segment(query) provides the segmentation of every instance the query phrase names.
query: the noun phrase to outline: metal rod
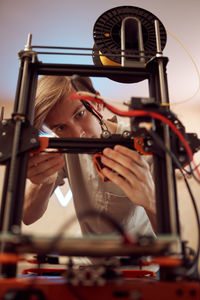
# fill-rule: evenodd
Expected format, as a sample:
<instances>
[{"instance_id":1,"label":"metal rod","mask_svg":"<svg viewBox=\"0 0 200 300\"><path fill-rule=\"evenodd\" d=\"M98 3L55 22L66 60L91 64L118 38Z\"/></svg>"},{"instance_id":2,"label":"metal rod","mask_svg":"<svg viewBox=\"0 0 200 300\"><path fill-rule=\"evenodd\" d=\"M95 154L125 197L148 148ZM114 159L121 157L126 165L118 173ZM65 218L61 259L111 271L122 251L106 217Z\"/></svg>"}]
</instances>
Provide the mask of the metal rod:
<instances>
[{"instance_id":1,"label":"metal rod","mask_svg":"<svg viewBox=\"0 0 200 300\"><path fill-rule=\"evenodd\" d=\"M5 209L4 221L2 225L2 232L8 232L10 228L9 229L10 224L11 210L13 206L12 205L12 201L14 197L14 191L15 193L13 186L14 188L16 180L15 173L16 175L17 160L17 156L19 147L21 128L21 120L18 120L16 123L14 137L12 148L12 154L11 158L9 175L8 182L7 192L6 196Z\"/></svg>"},{"instance_id":2,"label":"metal rod","mask_svg":"<svg viewBox=\"0 0 200 300\"><path fill-rule=\"evenodd\" d=\"M25 45L25 49L23 50L27 51L31 51L31 46L32 38L32 34L29 33L28 36L27 40L27 44Z\"/></svg>"},{"instance_id":3,"label":"metal rod","mask_svg":"<svg viewBox=\"0 0 200 300\"><path fill-rule=\"evenodd\" d=\"M2 106L1 109L0 117L0 121L3 120L4 116L4 109L5 111L4 106Z\"/></svg>"},{"instance_id":4,"label":"metal rod","mask_svg":"<svg viewBox=\"0 0 200 300\"><path fill-rule=\"evenodd\" d=\"M94 53L77 53L69 52L71 53L63 52L52 52L42 51L38 51L37 54L44 55L60 55L83 56L93 56L94 54ZM95 56L96 55L100 57L102 56L111 57L124 57L127 55L125 54L117 54L119 53L113 54L114 53L110 54L109 53L103 54L95 53ZM141 58L141 56L142 54L143 58L151 58L151 56L144 56L144 55L143 51L141 51L141 55L132 54L129 51L128 56L131 58L137 59ZM138 52L140 52L139 50Z\"/></svg>"},{"instance_id":5,"label":"metal rod","mask_svg":"<svg viewBox=\"0 0 200 300\"><path fill-rule=\"evenodd\" d=\"M174 171L173 166L172 159L168 153L166 151L165 155L166 161L166 172L167 178L168 192L169 214L171 230L172 235L173 234L177 234L178 232L177 223L177 219L176 204L175 206L176 201L175 196L176 198L175 191L175 183L173 177L173 173ZM159 21L155 20L156 45L157 49L158 57L158 71L160 87L160 103L164 104L169 103L167 87L166 86L166 81L163 63L160 36ZM167 149L171 149L170 135L169 128L166 124L164 127L164 142Z\"/></svg>"},{"instance_id":6,"label":"metal rod","mask_svg":"<svg viewBox=\"0 0 200 300\"><path fill-rule=\"evenodd\" d=\"M161 60L158 61L159 75L160 87L161 103L169 103L169 100L167 96L166 85L165 81L163 61ZM155 20L155 26L156 40L156 44L158 56L162 56L161 44L160 37L159 21L157 20Z\"/></svg>"},{"instance_id":7,"label":"metal rod","mask_svg":"<svg viewBox=\"0 0 200 300\"><path fill-rule=\"evenodd\" d=\"M63 149L63 152L68 153L96 153L102 151L105 147L109 147L113 148L116 144L119 144L127 147L131 149L134 149L134 140L130 138L123 138L123 136L119 135L113 135L109 138L99 139L92 138L94 139L88 138L49 138L49 143L48 148L59 149Z\"/></svg>"},{"instance_id":8,"label":"metal rod","mask_svg":"<svg viewBox=\"0 0 200 300\"><path fill-rule=\"evenodd\" d=\"M137 24L137 37L136 39L133 35L133 40L137 39L138 45L137 44L138 48L136 49L129 49L131 50L135 50L139 52L140 54L139 56L138 54L139 61L144 62L144 49L143 38L141 21L138 18L134 17L127 17L122 20L121 31L121 64L123 67L131 64L131 59L130 61L126 59L126 55L125 54L127 50L126 47L126 30L127 30L126 26L126 22L128 21L132 21L132 25L135 23ZM129 54L128 53L128 58L132 57ZM130 28L132 26L127 26Z\"/></svg>"},{"instance_id":9,"label":"metal rod","mask_svg":"<svg viewBox=\"0 0 200 300\"><path fill-rule=\"evenodd\" d=\"M32 45L31 47L32 49L36 48L41 49L58 49L65 50L63 49L70 50L81 50L86 51L90 50L88 51L93 51L93 48L89 48L77 47L70 47L54 46L46 46Z\"/></svg>"},{"instance_id":10,"label":"metal rod","mask_svg":"<svg viewBox=\"0 0 200 300\"><path fill-rule=\"evenodd\" d=\"M115 66L116 67L108 66L100 67L102 66L84 65L59 64L39 63L38 66L38 74L41 75L71 75L78 74L83 76L100 77L105 77L113 75L124 76L128 77L141 76L141 80L146 79L150 76L151 72L151 71L146 68L125 67L121 67Z\"/></svg>"}]
</instances>

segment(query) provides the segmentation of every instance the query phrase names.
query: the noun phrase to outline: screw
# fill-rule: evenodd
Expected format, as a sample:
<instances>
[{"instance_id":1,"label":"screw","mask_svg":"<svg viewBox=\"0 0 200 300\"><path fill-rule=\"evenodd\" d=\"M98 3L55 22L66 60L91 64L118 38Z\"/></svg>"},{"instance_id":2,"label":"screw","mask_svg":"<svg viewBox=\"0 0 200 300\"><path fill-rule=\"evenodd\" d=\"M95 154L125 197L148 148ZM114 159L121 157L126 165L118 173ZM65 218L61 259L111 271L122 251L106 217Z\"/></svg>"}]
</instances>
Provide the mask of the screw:
<instances>
[{"instance_id":1,"label":"screw","mask_svg":"<svg viewBox=\"0 0 200 300\"><path fill-rule=\"evenodd\" d=\"M130 132L128 131L124 131L122 135L123 135L124 138L126 138L130 137Z\"/></svg>"},{"instance_id":2,"label":"screw","mask_svg":"<svg viewBox=\"0 0 200 300\"><path fill-rule=\"evenodd\" d=\"M30 141L31 145L32 144L38 143L37 142L36 138L31 138Z\"/></svg>"},{"instance_id":3,"label":"screw","mask_svg":"<svg viewBox=\"0 0 200 300\"><path fill-rule=\"evenodd\" d=\"M20 232L20 227L17 225L13 225L12 228L12 232L15 234L19 234Z\"/></svg>"},{"instance_id":4,"label":"screw","mask_svg":"<svg viewBox=\"0 0 200 300\"><path fill-rule=\"evenodd\" d=\"M184 162L185 161L185 157L182 155L180 156L179 157L179 162Z\"/></svg>"},{"instance_id":5,"label":"screw","mask_svg":"<svg viewBox=\"0 0 200 300\"><path fill-rule=\"evenodd\" d=\"M108 138L112 135L111 134L108 130L104 130L101 135L102 137L107 139Z\"/></svg>"},{"instance_id":6,"label":"screw","mask_svg":"<svg viewBox=\"0 0 200 300\"><path fill-rule=\"evenodd\" d=\"M153 145L153 141L151 140L147 140L147 144L148 146L152 146Z\"/></svg>"},{"instance_id":7,"label":"screw","mask_svg":"<svg viewBox=\"0 0 200 300\"><path fill-rule=\"evenodd\" d=\"M2 125L6 125L7 123L7 119L6 121L5 119L1 121Z\"/></svg>"}]
</instances>

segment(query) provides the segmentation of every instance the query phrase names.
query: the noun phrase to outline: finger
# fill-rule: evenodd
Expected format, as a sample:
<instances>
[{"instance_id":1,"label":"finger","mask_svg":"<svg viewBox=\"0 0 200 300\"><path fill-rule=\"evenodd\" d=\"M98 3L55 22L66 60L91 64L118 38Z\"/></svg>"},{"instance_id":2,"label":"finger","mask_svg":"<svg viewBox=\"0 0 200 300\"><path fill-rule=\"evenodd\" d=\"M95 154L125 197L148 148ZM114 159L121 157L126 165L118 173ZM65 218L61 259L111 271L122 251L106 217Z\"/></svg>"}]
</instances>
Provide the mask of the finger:
<instances>
[{"instance_id":1,"label":"finger","mask_svg":"<svg viewBox=\"0 0 200 300\"><path fill-rule=\"evenodd\" d=\"M129 199L134 203L145 207L148 206L149 200L150 199L152 199L154 190L153 187L154 186L152 180L146 181L148 182L138 180L135 178L132 182L121 176L109 169L105 167L102 171L103 171L104 176L105 176L111 181L122 189Z\"/></svg>"},{"instance_id":2,"label":"finger","mask_svg":"<svg viewBox=\"0 0 200 300\"><path fill-rule=\"evenodd\" d=\"M129 148L119 145L116 145L114 148L114 150L120 153L125 155L131 159L132 160L134 160L134 162L143 167L144 165L148 165L148 163L143 159L142 155L137 152L137 151L129 149Z\"/></svg>"},{"instance_id":3,"label":"finger","mask_svg":"<svg viewBox=\"0 0 200 300\"><path fill-rule=\"evenodd\" d=\"M64 166L64 161L63 156L59 156L56 155L52 156L48 156L44 159L43 160L39 159L35 160L34 164L32 161L32 165L28 170L28 177L32 177L41 174L45 174L46 171L48 176L49 172L49 168L51 170L52 168L52 172L54 172L58 170L62 167Z\"/></svg>"},{"instance_id":4,"label":"finger","mask_svg":"<svg viewBox=\"0 0 200 300\"><path fill-rule=\"evenodd\" d=\"M40 184L44 182L46 182L51 178L51 182L54 182L55 180L54 178L53 181L51 177L54 176L59 170L62 166L55 165L55 166L48 169L43 172L30 177L29 179L34 183L36 184Z\"/></svg>"},{"instance_id":5,"label":"finger","mask_svg":"<svg viewBox=\"0 0 200 300\"><path fill-rule=\"evenodd\" d=\"M29 177L28 177L32 182L36 184L40 184L46 182L52 183L55 182L56 178L56 175L60 168L62 168L62 164L57 164L53 166L50 167L52 168L47 169L43 172L37 173L39 174L32 175Z\"/></svg>"},{"instance_id":6,"label":"finger","mask_svg":"<svg viewBox=\"0 0 200 300\"><path fill-rule=\"evenodd\" d=\"M114 172L110 169L105 167L105 168L102 169L102 171L105 176L106 177L111 181L121 188L122 190L127 191L131 188L129 181L128 182L125 178Z\"/></svg>"},{"instance_id":7,"label":"finger","mask_svg":"<svg viewBox=\"0 0 200 300\"><path fill-rule=\"evenodd\" d=\"M120 183L117 177L122 178L131 185L133 186L138 183L137 182L139 179L137 175L129 169L120 164L109 159L104 157L102 157L102 163L109 168L106 168L105 172L107 172L107 170L110 170L108 179L109 178L113 183L115 179L115 183L119 184L122 183L121 179L120 182Z\"/></svg>"},{"instance_id":8,"label":"finger","mask_svg":"<svg viewBox=\"0 0 200 300\"><path fill-rule=\"evenodd\" d=\"M134 180L134 178L136 178L140 180L143 180L146 172L147 172L147 168L146 164L140 165L138 165L132 157L130 157L115 150L113 150L108 148L104 150L104 155L102 158L102 163L111 169L115 171L125 178L130 181Z\"/></svg>"},{"instance_id":9,"label":"finger","mask_svg":"<svg viewBox=\"0 0 200 300\"><path fill-rule=\"evenodd\" d=\"M34 167L41 164L42 163L46 161L50 161L52 159L56 159L56 157L59 158L59 157L63 157L63 155L59 153L58 154L47 152L49 153L44 152L46 153L40 153L35 155L31 157L30 157L28 165L29 168Z\"/></svg>"}]
</instances>

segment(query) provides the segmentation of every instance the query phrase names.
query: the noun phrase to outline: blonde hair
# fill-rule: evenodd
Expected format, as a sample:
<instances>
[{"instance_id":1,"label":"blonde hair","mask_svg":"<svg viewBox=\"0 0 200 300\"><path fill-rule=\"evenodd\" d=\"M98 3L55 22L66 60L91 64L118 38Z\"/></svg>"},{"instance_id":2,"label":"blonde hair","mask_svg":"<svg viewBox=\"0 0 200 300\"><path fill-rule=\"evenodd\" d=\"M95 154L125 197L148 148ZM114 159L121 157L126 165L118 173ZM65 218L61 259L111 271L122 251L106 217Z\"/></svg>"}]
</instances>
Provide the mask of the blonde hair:
<instances>
[{"instance_id":1,"label":"blonde hair","mask_svg":"<svg viewBox=\"0 0 200 300\"><path fill-rule=\"evenodd\" d=\"M45 121L49 113L55 105L59 103L66 94L70 94L73 90L73 87L71 81L71 77L67 76L41 76L38 80L38 85L36 95L35 105L34 126L35 128L40 129ZM95 92L94 88L91 81L89 77L76 77L76 79L72 78L79 90L90 91Z\"/></svg>"}]
</instances>

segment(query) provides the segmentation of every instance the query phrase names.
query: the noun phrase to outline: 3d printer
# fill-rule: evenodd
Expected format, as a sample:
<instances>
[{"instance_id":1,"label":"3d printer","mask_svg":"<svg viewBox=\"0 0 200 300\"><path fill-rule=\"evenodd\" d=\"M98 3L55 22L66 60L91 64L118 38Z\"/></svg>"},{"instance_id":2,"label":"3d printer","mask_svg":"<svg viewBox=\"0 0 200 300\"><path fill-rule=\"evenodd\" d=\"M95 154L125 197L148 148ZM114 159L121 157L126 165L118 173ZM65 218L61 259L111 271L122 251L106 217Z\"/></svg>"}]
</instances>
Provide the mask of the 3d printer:
<instances>
[{"instance_id":1,"label":"3d printer","mask_svg":"<svg viewBox=\"0 0 200 300\"><path fill-rule=\"evenodd\" d=\"M200 230L198 234L199 244L197 251L192 257L187 253L184 242L180 241L180 233L175 178L175 168L182 169L185 164L191 166L192 154L199 150L200 144L196 134L186 133L183 125L170 110L166 72L167 58L163 56L162 51L166 42L166 32L164 26L154 15L143 9L130 6L123 6L108 10L98 18L94 26L94 46L90 51L95 65L77 65L42 63L38 58L38 54L48 54L49 52L35 50L40 48L56 51L56 47L31 46L31 35L29 35L25 49L19 52L20 65L14 109L11 119L7 120L3 119L0 124L0 163L6 165L6 171L2 196L0 225L1 229L1 237L0 241L1 253L0 257L1 269L0 294L2 299L54 299L58 297L65 299L87 299L91 297L113 299L119 298L126 299L166 299L170 297L174 299L200 299L200 292L198 268L198 259L200 247ZM122 144L143 154L152 152L153 156L156 185L156 196L158 231L158 237L156 241L146 237L138 237L133 244L125 242L123 232L119 239L98 241L98 237L93 240L81 239L63 239L62 235L56 238L56 246L54 250L60 255L69 256L121 257L122 264L148 263L148 259L160 265L160 279L141 276L133 276L133 273L124 271L120 280L115 271L123 266L108 265L99 276L104 279L102 287L95 282L89 287L78 281L74 280L80 271L74 272L71 264L68 265L64 276L55 279L38 276L32 277L16 278L17 255L27 253L37 253L39 259L43 260L52 252L52 241L24 236L20 232L25 185L29 151L36 150L40 151L43 146L44 139L39 138L37 130L33 127L34 101L37 85L37 79L39 75L59 75L105 77L121 82L136 82L147 79L149 84L149 98L132 98L127 112L119 111L99 97L87 98L80 94L74 96L81 100L99 101L115 113L124 116L129 116L131 123L131 132L122 136L104 134L100 139L69 139L49 138L45 139L45 148L57 148L69 153L87 153L96 154L100 152L107 146L112 147L117 144ZM85 280L100 271L88 267L85 272ZM191 191L188 186L196 213L199 229L200 225L198 213ZM144 122L153 124L148 132L144 127L139 125ZM75 48L58 47L65 51ZM174 245L179 246L172 252ZM97 165L100 172L101 166ZM76 281L76 287L72 284Z\"/></svg>"}]
</instances>

